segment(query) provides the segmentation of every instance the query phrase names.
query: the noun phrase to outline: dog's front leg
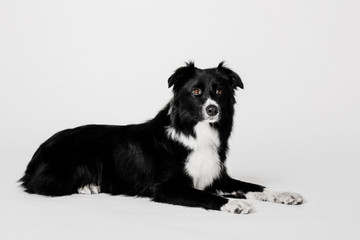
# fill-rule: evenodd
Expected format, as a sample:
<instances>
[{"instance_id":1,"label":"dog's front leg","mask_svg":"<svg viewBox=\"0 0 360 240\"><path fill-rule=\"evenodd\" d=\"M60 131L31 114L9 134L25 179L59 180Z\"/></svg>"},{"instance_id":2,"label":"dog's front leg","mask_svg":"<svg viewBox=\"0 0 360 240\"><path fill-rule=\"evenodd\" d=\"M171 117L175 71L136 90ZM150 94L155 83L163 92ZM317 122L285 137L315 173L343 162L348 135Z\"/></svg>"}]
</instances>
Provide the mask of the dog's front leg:
<instances>
[{"instance_id":1,"label":"dog's front leg","mask_svg":"<svg viewBox=\"0 0 360 240\"><path fill-rule=\"evenodd\" d=\"M167 188L161 188L156 190L153 200L157 202L186 206L191 207L199 207L212 210L217 210L240 214L238 213L246 214L251 212L252 210L251 206L245 202L240 200L230 200L214 194L192 188L177 188L173 189Z\"/></svg>"},{"instance_id":2,"label":"dog's front leg","mask_svg":"<svg viewBox=\"0 0 360 240\"><path fill-rule=\"evenodd\" d=\"M245 182L230 178L229 176L225 176L214 185L213 191L222 196L237 198L242 198L273 202L293 205L297 205L303 203L303 197L297 193L287 192L281 192L270 190L260 185Z\"/></svg>"}]
</instances>

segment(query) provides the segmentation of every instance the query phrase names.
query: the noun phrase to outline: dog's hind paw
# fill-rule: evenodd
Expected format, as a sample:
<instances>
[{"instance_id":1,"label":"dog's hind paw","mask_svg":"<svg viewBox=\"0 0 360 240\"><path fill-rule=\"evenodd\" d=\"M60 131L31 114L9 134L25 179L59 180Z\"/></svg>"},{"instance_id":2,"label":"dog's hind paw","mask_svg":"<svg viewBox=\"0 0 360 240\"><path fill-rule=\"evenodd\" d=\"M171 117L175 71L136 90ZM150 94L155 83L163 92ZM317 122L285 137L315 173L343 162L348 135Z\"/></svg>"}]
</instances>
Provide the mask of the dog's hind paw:
<instances>
[{"instance_id":1,"label":"dog's hind paw","mask_svg":"<svg viewBox=\"0 0 360 240\"><path fill-rule=\"evenodd\" d=\"M88 185L86 185L82 187L78 188L78 193L81 194L96 194L100 193L100 187L92 184Z\"/></svg>"},{"instance_id":2,"label":"dog's hind paw","mask_svg":"<svg viewBox=\"0 0 360 240\"><path fill-rule=\"evenodd\" d=\"M243 201L237 200L230 200L219 209L222 211L238 214L247 214L252 212L253 210L252 206L249 204Z\"/></svg>"}]
</instances>

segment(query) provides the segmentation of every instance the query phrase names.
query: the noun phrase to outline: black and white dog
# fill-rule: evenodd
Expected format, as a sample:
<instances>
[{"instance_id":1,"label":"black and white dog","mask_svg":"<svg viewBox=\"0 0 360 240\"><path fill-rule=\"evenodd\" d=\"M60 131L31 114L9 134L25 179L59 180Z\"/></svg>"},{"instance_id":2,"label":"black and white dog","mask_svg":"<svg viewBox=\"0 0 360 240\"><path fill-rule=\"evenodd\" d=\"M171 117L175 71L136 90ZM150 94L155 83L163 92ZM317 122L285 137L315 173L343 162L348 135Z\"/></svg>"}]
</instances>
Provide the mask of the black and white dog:
<instances>
[{"instance_id":1,"label":"black and white dog","mask_svg":"<svg viewBox=\"0 0 360 240\"><path fill-rule=\"evenodd\" d=\"M226 172L225 162L228 149L228 140L232 130L235 100L234 91L237 87L244 88L239 76L221 63L216 68L199 69L191 62L177 70L168 80L168 86L173 88L173 98L153 119L142 124L122 126L98 125L88 125L60 131L43 143L35 153L20 181L27 192L52 196L59 196L77 193L86 194L105 193L147 197L157 202L216 210L235 213L249 213L252 209L250 205L240 199L254 199L295 205L304 202L300 194L272 191L262 186L233 179ZM225 197L238 198L230 200Z\"/></svg>"}]
</instances>

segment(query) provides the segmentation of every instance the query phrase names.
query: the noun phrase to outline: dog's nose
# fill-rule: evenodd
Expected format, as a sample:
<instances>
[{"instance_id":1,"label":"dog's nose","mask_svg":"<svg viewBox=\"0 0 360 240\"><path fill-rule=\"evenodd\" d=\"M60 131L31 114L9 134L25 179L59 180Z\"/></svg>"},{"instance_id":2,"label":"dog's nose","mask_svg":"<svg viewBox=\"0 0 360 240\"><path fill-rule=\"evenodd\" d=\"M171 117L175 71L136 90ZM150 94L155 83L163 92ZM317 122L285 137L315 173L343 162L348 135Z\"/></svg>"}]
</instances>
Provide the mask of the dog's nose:
<instances>
[{"instance_id":1,"label":"dog's nose","mask_svg":"<svg viewBox=\"0 0 360 240\"><path fill-rule=\"evenodd\" d=\"M210 116L215 116L217 115L219 111L217 107L214 105L210 105L206 107L206 113Z\"/></svg>"}]
</instances>

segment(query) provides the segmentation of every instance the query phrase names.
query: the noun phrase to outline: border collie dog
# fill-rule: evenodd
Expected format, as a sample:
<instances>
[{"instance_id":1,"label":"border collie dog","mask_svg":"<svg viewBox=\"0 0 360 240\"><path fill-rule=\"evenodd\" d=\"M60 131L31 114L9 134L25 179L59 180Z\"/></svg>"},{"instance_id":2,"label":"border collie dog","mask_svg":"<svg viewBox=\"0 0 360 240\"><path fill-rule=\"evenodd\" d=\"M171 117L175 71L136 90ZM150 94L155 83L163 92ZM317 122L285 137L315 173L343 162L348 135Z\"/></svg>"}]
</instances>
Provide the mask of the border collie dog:
<instances>
[{"instance_id":1,"label":"border collie dog","mask_svg":"<svg viewBox=\"0 0 360 240\"><path fill-rule=\"evenodd\" d=\"M271 191L263 186L233 179L227 174L225 163L228 146L228 140L232 130L235 100L234 92L238 87L243 89L243 84L239 76L221 62L216 68L204 69L195 68L193 61L175 71L168 81L168 86L173 88L173 99L151 120L142 124L121 126L105 125L87 125L58 132L42 144L35 153L20 181L27 192L51 196L62 196L76 193L85 194L107 193L115 195L122 194L131 196L148 197L157 202L245 214L252 211L252 207L242 199L253 199L295 205L303 203L303 198L297 193Z\"/></svg>"}]
</instances>

